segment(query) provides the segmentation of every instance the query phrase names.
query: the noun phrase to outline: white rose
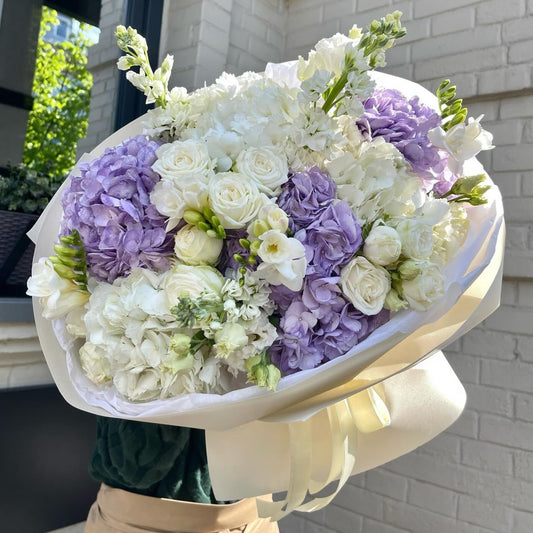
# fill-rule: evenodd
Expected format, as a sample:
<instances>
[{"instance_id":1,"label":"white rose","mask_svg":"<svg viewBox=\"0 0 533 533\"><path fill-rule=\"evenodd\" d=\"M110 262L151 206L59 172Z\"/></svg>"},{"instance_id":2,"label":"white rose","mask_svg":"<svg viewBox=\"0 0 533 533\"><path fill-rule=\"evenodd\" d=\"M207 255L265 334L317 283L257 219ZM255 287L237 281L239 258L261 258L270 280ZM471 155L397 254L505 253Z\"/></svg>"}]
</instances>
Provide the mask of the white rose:
<instances>
[{"instance_id":1,"label":"white rose","mask_svg":"<svg viewBox=\"0 0 533 533\"><path fill-rule=\"evenodd\" d=\"M259 210L267 201L267 197L260 193L255 183L241 174L232 172L220 173L212 177L209 183L209 197L210 207L219 219L222 226L226 229L236 229L244 227L249 222L256 217Z\"/></svg>"},{"instance_id":2,"label":"white rose","mask_svg":"<svg viewBox=\"0 0 533 533\"><path fill-rule=\"evenodd\" d=\"M175 245L174 250L177 257L184 263L190 265L199 265L204 264L211 265L215 265L218 261L223 245L223 239L209 237L206 232L193 225L187 225L178 231L175 237Z\"/></svg>"},{"instance_id":3,"label":"white rose","mask_svg":"<svg viewBox=\"0 0 533 533\"><path fill-rule=\"evenodd\" d=\"M65 315L76 308L84 305L89 300L89 293L81 290L72 280L68 280L61 277L55 271L51 262L46 258L41 258L38 262L33 264L32 269L32 275L28 280L27 284L28 288L27 293L28 295L40 298L40 302L43 307L43 317L50 319L58 318Z\"/></svg>"},{"instance_id":4,"label":"white rose","mask_svg":"<svg viewBox=\"0 0 533 533\"><path fill-rule=\"evenodd\" d=\"M247 345L248 343L248 337L243 326L237 323L226 322L221 329L216 332L214 337L215 343L214 347L216 356L226 358L234 351Z\"/></svg>"},{"instance_id":5,"label":"white rose","mask_svg":"<svg viewBox=\"0 0 533 533\"><path fill-rule=\"evenodd\" d=\"M443 275L438 267L432 264L429 264L421 269L419 274L413 280L403 280L402 285L403 297L409 304L412 308L418 311L424 311L428 309L443 296L445 288L445 280Z\"/></svg>"},{"instance_id":6,"label":"white rose","mask_svg":"<svg viewBox=\"0 0 533 533\"><path fill-rule=\"evenodd\" d=\"M429 258L433 250L433 230L432 226L427 224L420 220L414 219L406 219L399 222L396 228L402 243L402 254L407 257L418 260L423 260Z\"/></svg>"},{"instance_id":7,"label":"white rose","mask_svg":"<svg viewBox=\"0 0 533 533\"><path fill-rule=\"evenodd\" d=\"M258 255L263 261L258 267L256 273L259 279L263 279L272 285L278 285L282 284L291 290L296 291L301 289L307 266L307 261L305 257L305 247L301 242L294 238L290 238L280 231L274 230L269 230L260 235L259 238L262 242L258 250Z\"/></svg>"},{"instance_id":8,"label":"white rose","mask_svg":"<svg viewBox=\"0 0 533 533\"><path fill-rule=\"evenodd\" d=\"M178 264L164 274L162 285L165 292L169 307L171 308L177 304L178 300L182 295L186 294L192 299L199 298L204 295L209 297L219 298L225 281L224 277L214 268L207 266L193 266Z\"/></svg>"},{"instance_id":9,"label":"white rose","mask_svg":"<svg viewBox=\"0 0 533 533\"><path fill-rule=\"evenodd\" d=\"M367 315L374 315L378 313L382 310L387 294L391 287L391 279L389 273L383 267L374 265L365 258L361 256L356 256L341 271L341 278L340 283L343 293L355 308Z\"/></svg>"},{"instance_id":10,"label":"white rose","mask_svg":"<svg viewBox=\"0 0 533 533\"><path fill-rule=\"evenodd\" d=\"M208 193L208 178L202 174L192 174L181 176L177 181L171 180L163 179L158 182L150 194L150 199L158 211L169 218L166 229L167 232L177 226L182 218L184 211L189 208L201 211L207 205Z\"/></svg>"},{"instance_id":11,"label":"white rose","mask_svg":"<svg viewBox=\"0 0 533 533\"><path fill-rule=\"evenodd\" d=\"M483 129L480 124L483 114L475 120L472 116L468 119L468 123L463 122L455 125L450 130L446 132L440 127L434 128L428 132L428 136L431 142L436 146L447 151L452 156L448 161L448 165L453 174L460 176L462 173L463 163L467 160L477 155L480 151L495 148L492 144L493 137L491 133Z\"/></svg>"},{"instance_id":12,"label":"white rose","mask_svg":"<svg viewBox=\"0 0 533 533\"><path fill-rule=\"evenodd\" d=\"M281 185L288 180L288 169L287 162L285 157L280 157L274 148L255 148L251 147L241 152L238 157L235 166L238 172L251 179L255 182L259 190L271 197L279 195L281 191Z\"/></svg>"},{"instance_id":13,"label":"white rose","mask_svg":"<svg viewBox=\"0 0 533 533\"><path fill-rule=\"evenodd\" d=\"M387 226L374 226L367 237L364 244L363 252L366 258L370 260L373 264L384 266L395 262L400 256L402 248L402 244L399 236L396 230Z\"/></svg>"},{"instance_id":14,"label":"white rose","mask_svg":"<svg viewBox=\"0 0 533 533\"><path fill-rule=\"evenodd\" d=\"M89 379L97 385L105 383L111 379L111 367L106 355L106 351L99 346L87 342L80 348L79 352L80 360L82 368Z\"/></svg>"},{"instance_id":15,"label":"white rose","mask_svg":"<svg viewBox=\"0 0 533 533\"><path fill-rule=\"evenodd\" d=\"M158 159L152 166L153 170L158 173L161 177L174 181L179 185L182 176L186 176L192 174L201 174L208 177L213 173L213 162L210 157L206 144L200 141L190 139L183 141L178 141L160 146L156 152Z\"/></svg>"}]
</instances>

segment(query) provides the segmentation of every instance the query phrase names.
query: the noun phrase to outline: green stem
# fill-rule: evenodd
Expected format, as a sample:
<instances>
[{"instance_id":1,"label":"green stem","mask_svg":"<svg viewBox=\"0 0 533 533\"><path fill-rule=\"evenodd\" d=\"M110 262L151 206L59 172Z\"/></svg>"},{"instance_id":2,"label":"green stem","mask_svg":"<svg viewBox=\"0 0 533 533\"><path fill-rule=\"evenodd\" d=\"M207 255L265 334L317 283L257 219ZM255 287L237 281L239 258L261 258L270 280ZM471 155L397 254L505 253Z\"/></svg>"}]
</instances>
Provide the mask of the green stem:
<instances>
[{"instance_id":1,"label":"green stem","mask_svg":"<svg viewBox=\"0 0 533 533\"><path fill-rule=\"evenodd\" d=\"M348 71L344 70L339 78L333 87L322 107L323 111L326 113L328 113L335 103L337 97L340 93L346 84L348 80Z\"/></svg>"}]
</instances>

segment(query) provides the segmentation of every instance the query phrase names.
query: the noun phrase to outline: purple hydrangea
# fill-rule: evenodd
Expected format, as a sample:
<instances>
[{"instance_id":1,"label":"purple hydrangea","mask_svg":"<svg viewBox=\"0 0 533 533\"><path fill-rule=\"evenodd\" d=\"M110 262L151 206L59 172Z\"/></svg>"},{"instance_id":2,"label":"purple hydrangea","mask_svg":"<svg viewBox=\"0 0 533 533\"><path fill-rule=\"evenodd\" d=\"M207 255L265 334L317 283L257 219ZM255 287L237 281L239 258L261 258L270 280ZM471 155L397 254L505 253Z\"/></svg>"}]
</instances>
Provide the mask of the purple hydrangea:
<instances>
[{"instance_id":1,"label":"purple hydrangea","mask_svg":"<svg viewBox=\"0 0 533 533\"><path fill-rule=\"evenodd\" d=\"M320 217L304 229L299 230L294 236L303 243L306 248L306 254L308 261L308 267L307 274L318 273L327 276L349 262L349 261L362 245L361 229L347 202L341 201L331 204L321 213Z\"/></svg>"},{"instance_id":2,"label":"purple hydrangea","mask_svg":"<svg viewBox=\"0 0 533 533\"><path fill-rule=\"evenodd\" d=\"M382 137L397 148L411 165L414 171L428 183L428 188L442 173L446 165L446 154L433 145L429 140L428 135L429 130L441 124L441 117L430 108L420 103L418 97L407 98L397 90L391 89L377 90L372 97L364 102L365 112L356 123L363 134L371 138Z\"/></svg>"},{"instance_id":3,"label":"purple hydrangea","mask_svg":"<svg viewBox=\"0 0 533 533\"><path fill-rule=\"evenodd\" d=\"M383 310L375 316L368 316L355 309L342 295L338 286L339 277L322 278L312 277L305 281L302 293L296 297L286 310L280 322L280 335L269 351L271 360L286 375L302 370L312 368L342 355L367 337L378 327L388 321L390 312Z\"/></svg>"},{"instance_id":4,"label":"purple hydrangea","mask_svg":"<svg viewBox=\"0 0 533 533\"><path fill-rule=\"evenodd\" d=\"M368 316L355 309L352 304L346 303L342 308L333 309L324 319L320 321L319 328L315 328L315 335L313 341L314 345L323 353L326 360L331 360L343 355L363 340L378 327L387 322L390 315L388 311L384 309L377 314L372 316Z\"/></svg>"},{"instance_id":5,"label":"purple hydrangea","mask_svg":"<svg viewBox=\"0 0 533 533\"><path fill-rule=\"evenodd\" d=\"M99 280L111 282L119 277L128 275L133 267L142 267L162 271L169 268L167 257L173 251L173 236L165 232L166 220L150 202L150 193L160 178L151 168L156 159L155 151L160 144L138 135L116 147L106 150L104 154L91 162L80 165L81 176L72 176L62 199L64 213L63 232L70 232L75 229L79 232L85 248L89 272Z\"/></svg>"},{"instance_id":6,"label":"purple hydrangea","mask_svg":"<svg viewBox=\"0 0 533 533\"><path fill-rule=\"evenodd\" d=\"M297 173L290 172L288 181L284 185L281 193L277 201L278 206L282 209L289 215L293 229L297 230L306 226L319 217L322 212L330 205L335 198L336 188L335 182L326 174L322 172L316 167L312 167L305 171Z\"/></svg>"}]
</instances>

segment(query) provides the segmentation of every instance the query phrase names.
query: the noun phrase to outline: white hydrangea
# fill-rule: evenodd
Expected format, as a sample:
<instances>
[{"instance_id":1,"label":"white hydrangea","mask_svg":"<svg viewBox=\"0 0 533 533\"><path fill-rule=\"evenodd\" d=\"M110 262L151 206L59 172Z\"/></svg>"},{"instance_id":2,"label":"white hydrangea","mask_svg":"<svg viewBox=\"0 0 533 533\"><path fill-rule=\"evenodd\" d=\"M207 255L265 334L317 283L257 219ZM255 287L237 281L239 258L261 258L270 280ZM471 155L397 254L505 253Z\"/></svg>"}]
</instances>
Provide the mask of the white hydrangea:
<instances>
[{"instance_id":1,"label":"white hydrangea","mask_svg":"<svg viewBox=\"0 0 533 533\"><path fill-rule=\"evenodd\" d=\"M413 213L418 206L419 194L422 185L418 177L410 173L409 167L402 155L392 144L385 142L382 137L369 142L362 143L358 155L347 151L337 158L326 163L327 170L337 184L337 197L348 202L360 224L373 222L386 215L393 216L403 216Z\"/></svg>"},{"instance_id":2,"label":"white hydrangea","mask_svg":"<svg viewBox=\"0 0 533 533\"><path fill-rule=\"evenodd\" d=\"M207 375L204 370L202 379L200 373L204 366L204 354L199 352L191 356L191 364L184 365L181 371L174 372L168 362L171 338L177 331L188 335L191 331L180 328L169 308L175 303L172 294L195 290L202 285L204 293L210 290L219 293L223 283L222 275L209 267L191 267L180 265L173 270L160 275L145 269L134 269L129 277L117 279L112 285L104 283L96 285L89 301L85 321L87 331L86 342L80 353L82 365L90 379L96 383L102 383L111 380L119 392L132 401L144 401L191 392L223 392L222 385L213 386L213 381L204 379Z\"/></svg>"}]
</instances>

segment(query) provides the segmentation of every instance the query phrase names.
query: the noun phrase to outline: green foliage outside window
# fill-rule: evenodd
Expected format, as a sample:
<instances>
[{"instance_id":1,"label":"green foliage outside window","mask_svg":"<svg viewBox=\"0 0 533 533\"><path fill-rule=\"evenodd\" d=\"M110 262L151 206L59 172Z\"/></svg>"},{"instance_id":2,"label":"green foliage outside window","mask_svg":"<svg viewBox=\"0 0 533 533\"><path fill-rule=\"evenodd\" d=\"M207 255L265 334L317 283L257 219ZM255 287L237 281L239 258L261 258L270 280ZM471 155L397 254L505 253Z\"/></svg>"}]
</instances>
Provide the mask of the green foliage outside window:
<instances>
[{"instance_id":1,"label":"green foliage outside window","mask_svg":"<svg viewBox=\"0 0 533 533\"><path fill-rule=\"evenodd\" d=\"M45 40L45 36L52 27L60 24L56 12L44 6L39 35L33 90L34 101L33 108L29 115L23 159L25 165L38 172L48 176L52 185L59 185L75 164L77 141L86 135L92 83L92 77L86 67L88 48L93 44L87 36L88 25L80 23L80 30L62 42L52 43Z\"/></svg>"}]
</instances>

